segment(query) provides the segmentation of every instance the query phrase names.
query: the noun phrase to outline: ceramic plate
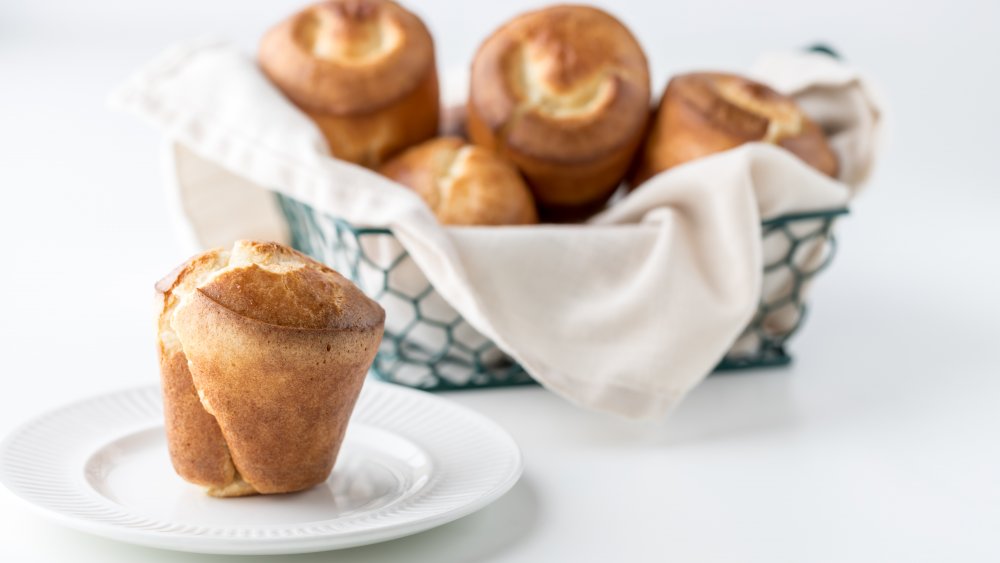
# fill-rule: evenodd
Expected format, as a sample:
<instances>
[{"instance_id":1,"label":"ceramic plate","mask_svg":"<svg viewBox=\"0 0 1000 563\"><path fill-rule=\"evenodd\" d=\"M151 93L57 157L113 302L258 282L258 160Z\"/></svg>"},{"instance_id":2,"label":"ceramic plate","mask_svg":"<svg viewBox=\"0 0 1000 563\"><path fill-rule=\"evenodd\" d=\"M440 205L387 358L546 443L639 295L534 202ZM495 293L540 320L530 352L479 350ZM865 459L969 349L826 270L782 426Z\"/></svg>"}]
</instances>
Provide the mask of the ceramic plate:
<instances>
[{"instance_id":1,"label":"ceramic plate","mask_svg":"<svg viewBox=\"0 0 1000 563\"><path fill-rule=\"evenodd\" d=\"M92 398L43 415L14 431L0 446L0 483L45 515L68 526L121 541L167 549L205 553L266 554L320 551L363 545L405 536L447 523L486 506L509 490L520 476L522 465L519 448L505 431L481 415L429 394L368 380L358 402L333 474L326 482L307 491L285 495L216 499L177 477L169 461L163 428L160 392L156 387L140 388Z\"/></svg>"}]
</instances>

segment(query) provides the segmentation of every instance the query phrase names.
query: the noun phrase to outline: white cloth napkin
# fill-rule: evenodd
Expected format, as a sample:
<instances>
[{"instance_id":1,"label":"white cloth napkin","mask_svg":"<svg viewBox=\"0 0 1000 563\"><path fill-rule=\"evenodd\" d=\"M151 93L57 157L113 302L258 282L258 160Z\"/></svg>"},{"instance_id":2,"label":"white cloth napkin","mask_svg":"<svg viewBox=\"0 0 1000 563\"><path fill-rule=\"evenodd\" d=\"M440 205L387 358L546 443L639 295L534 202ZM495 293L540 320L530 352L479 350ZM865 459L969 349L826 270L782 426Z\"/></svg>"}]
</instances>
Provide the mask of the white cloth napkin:
<instances>
[{"instance_id":1,"label":"white cloth napkin","mask_svg":"<svg viewBox=\"0 0 1000 563\"><path fill-rule=\"evenodd\" d=\"M833 144L842 158L843 183L826 178L781 149L756 143L683 165L658 176L586 225L513 227L441 227L416 194L368 170L330 158L319 131L265 79L251 59L228 44L202 42L176 47L135 75L114 94L113 103L151 120L177 147L177 202L188 221L187 232L202 246L224 245L239 237L287 240L287 230L268 190L278 191L355 224L390 228L440 294L477 329L518 362L541 384L580 406L634 418L661 417L716 365L754 314L761 292L762 264L761 219L788 213L844 207L872 167L879 112L857 72L821 54L782 54L765 58L752 74L801 99L822 125L834 128Z\"/></svg>"}]
</instances>

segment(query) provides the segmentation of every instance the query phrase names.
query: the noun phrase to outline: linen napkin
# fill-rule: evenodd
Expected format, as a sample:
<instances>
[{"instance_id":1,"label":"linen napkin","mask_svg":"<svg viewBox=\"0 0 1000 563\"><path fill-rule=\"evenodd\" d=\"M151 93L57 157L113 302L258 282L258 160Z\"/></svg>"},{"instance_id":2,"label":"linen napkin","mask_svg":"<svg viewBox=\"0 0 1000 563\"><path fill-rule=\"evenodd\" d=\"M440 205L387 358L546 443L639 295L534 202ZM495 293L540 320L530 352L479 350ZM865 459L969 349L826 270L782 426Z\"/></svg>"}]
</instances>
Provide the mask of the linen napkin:
<instances>
[{"instance_id":1,"label":"linen napkin","mask_svg":"<svg viewBox=\"0 0 1000 563\"><path fill-rule=\"evenodd\" d=\"M446 302L544 386L582 407L632 418L652 418L664 415L717 364L753 316L762 290L761 219L789 213L844 207L870 171L880 112L858 72L820 54L782 54L764 58L752 75L800 98L821 124L833 131L832 143L842 159L842 181L828 179L780 148L755 143L685 164L654 178L585 225L542 225L526 227L442 227L415 193L368 170L330 157L320 132L264 78L251 58L224 42L198 42L175 47L137 73L113 95L113 103L148 119L166 135L174 161L172 192L186 222L185 233L201 247L229 244L234 238L259 238L287 241L287 229L270 192L279 192L358 225L388 227Z\"/></svg>"}]
</instances>

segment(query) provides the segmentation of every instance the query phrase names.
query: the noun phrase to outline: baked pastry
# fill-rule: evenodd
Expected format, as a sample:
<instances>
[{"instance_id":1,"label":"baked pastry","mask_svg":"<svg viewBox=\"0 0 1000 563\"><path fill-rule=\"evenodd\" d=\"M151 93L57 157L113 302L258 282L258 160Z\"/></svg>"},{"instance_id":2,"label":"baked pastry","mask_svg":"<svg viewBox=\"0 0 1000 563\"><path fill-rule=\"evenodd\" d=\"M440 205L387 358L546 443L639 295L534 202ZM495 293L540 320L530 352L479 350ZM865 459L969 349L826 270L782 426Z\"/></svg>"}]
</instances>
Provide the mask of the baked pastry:
<instances>
[{"instance_id":1,"label":"baked pastry","mask_svg":"<svg viewBox=\"0 0 1000 563\"><path fill-rule=\"evenodd\" d=\"M428 30L419 18L390 0L328 0L305 9L268 31L260 45L259 62L263 71L286 96L317 123L327 140L331 153L337 158L374 168L394 153L434 136L438 127L439 95L433 41Z\"/></svg>"},{"instance_id":2,"label":"baked pastry","mask_svg":"<svg viewBox=\"0 0 1000 563\"><path fill-rule=\"evenodd\" d=\"M760 83L736 75L719 73L692 73L675 77L669 83L653 117L648 136L639 156L630 182L636 187L654 175L682 163L704 156L736 147L747 142L760 141L784 147L824 174L835 177L838 167L837 158L829 146L822 130L801 111L793 100Z\"/></svg>"},{"instance_id":3,"label":"baked pastry","mask_svg":"<svg viewBox=\"0 0 1000 563\"><path fill-rule=\"evenodd\" d=\"M622 180L641 141L649 113L650 93L647 59L635 38L623 24L604 11L586 6L559 5L520 15L497 30L481 45L472 64L470 94L468 102L468 132L473 142L497 151L521 169L544 215L554 212L594 211L604 204Z\"/></svg>"},{"instance_id":4,"label":"baked pastry","mask_svg":"<svg viewBox=\"0 0 1000 563\"><path fill-rule=\"evenodd\" d=\"M222 497L291 492L304 489L326 480L334 464L351 413L382 336L385 312L349 281L327 267L295 251L275 243L237 241L229 252L219 249L197 255L157 284L159 353L168 446L174 469L186 480L207 487L210 495Z\"/></svg>"},{"instance_id":5,"label":"baked pastry","mask_svg":"<svg viewBox=\"0 0 1000 563\"><path fill-rule=\"evenodd\" d=\"M414 190L425 200L441 223L452 225L509 225L537 223L537 214L531 193L514 167L491 150L469 144L457 137L442 137L425 142L402 153L380 169L382 174Z\"/></svg>"}]
</instances>

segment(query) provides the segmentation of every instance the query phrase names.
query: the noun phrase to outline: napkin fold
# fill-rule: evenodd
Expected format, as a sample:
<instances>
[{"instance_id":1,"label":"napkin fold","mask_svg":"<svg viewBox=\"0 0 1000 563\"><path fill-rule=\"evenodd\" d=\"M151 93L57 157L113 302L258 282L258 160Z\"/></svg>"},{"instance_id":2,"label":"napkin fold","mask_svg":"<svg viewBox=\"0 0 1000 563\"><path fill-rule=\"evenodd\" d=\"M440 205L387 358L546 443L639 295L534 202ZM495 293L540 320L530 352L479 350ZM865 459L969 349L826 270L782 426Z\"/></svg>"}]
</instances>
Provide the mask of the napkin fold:
<instances>
[{"instance_id":1,"label":"napkin fold","mask_svg":"<svg viewBox=\"0 0 1000 563\"><path fill-rule=\"evenodd\" d=\"M147 118L165 134L173 159L170 188L190 239L203 248L229 244L235 238L261 238L287 242L289 232L270 192L281 193L360 226L389 227L441 296L473 326L519 363L541 384L582 407L633 418L660 417L668 411L717 364L753 316L761 294L763 265L760 220L789 213L845 207L872 168L879 118L878 108L858 72L821 54L779 54L764 58L751 74L798 98L819 123L833 132L832 143L842 160L840 182L821 175L784 150L769 145L752 144L685 164L654 178L585 225L542 225L526 227L442 227L415 193L368 170L330 157L320 131L267 81L252 60L225 42L198 42L175 47L135 75L113 95L113 104Z\"/></svg>"}]
</instances>

